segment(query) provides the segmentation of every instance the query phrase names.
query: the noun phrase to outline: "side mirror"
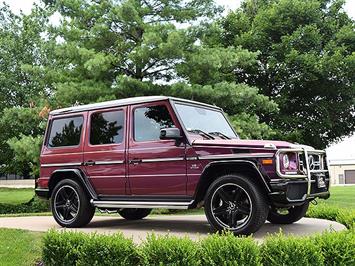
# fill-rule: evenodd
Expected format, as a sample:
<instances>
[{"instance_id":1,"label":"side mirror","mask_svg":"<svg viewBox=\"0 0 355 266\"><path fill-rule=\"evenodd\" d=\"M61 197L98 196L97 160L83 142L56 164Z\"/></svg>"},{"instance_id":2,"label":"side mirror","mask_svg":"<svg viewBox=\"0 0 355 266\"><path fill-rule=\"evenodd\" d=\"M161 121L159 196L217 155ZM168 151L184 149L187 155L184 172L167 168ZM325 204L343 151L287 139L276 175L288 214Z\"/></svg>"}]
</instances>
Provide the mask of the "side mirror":
<instances>
[{"instance_id":1,"label":"side mirror","mask_svg":"<svg viewBox=\"0 0 355 266\"><path fill-rule=\"evenodd\" d=\"M165 128L160 130L160 139L173 139L178 140L182 138L181 132L179 128Z\"/></svg>"}]
</instances>

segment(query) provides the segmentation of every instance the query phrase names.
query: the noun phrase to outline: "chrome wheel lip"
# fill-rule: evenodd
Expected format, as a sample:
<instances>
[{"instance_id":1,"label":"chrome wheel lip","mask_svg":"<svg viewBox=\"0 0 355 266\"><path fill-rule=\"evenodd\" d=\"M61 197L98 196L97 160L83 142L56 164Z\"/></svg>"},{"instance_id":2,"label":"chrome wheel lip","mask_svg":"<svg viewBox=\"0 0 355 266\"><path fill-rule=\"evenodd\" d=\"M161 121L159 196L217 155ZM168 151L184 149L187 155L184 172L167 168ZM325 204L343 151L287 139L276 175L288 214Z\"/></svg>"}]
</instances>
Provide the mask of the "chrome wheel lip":
<instances>
[{"instance_id":1,"label":"chrome wheel lip","mask_svg":"<svg viewBox=\"0 0 355 266\"><path fill-rule=\"evenodd\" d=\"M57 190L57 191L54 198L53 205L53 209L57 218L58 219L59 219L61 223L66 224L70 224L77 218L80 208L80 199L78 194L74 187L69 185L65 185L61 187ZM58 213L56 206L57 198L59 194L60 191L65 188L69 188L74 192L78 202L78 206L77 211L71 220L67 220L61 218L62 215Z\"/></svg>"},{"instance_id":2,"label":"chrome wheel lip","mask_svg":"<svg viewBox=\"0 0 355 266\"><path fill-rule=\"evenodd\" d=\"M226 229L234 231L239 229L245 226L249 221L251 219L253 208L252 202L250 197L246 190L239 185L234 183L227 183L220 186L216 189L212 195L211 199L210 210L213 217L216 222L222 227ZM213 203L216 193L222 188L226 186L233 186L237 187L243 191L246 195L248 199L250 206L250 208L249 215L242 219L237 221L237 226L235 227L231 227L223 222L217 217L215 215L213 209ZM238 223L239 221L241 221L243 222L238 225Z\"/></svg>"}]
</instances>

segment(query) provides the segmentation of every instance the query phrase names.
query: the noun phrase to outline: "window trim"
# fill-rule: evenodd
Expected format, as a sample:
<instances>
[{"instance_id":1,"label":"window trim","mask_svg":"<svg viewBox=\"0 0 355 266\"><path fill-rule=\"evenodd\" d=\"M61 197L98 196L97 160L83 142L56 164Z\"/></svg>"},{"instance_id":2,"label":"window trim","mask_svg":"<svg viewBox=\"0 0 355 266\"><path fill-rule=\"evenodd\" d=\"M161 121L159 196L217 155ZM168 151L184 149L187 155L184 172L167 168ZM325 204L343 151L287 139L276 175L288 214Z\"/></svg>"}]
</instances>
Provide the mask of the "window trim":
<instances>
[{"instance_id":1,"label":"window trim","mask_svg":"<svg viewBox=\"0 0 355 266\"><path fill-rule=\"evenodd\" d=\"M117 109L111 109L99 110L92 112L88 115L88 126L87 141L87 145L94 148L94 147L109 146L119 146L125 143L125 138L126 132L125 134L126 122L126 114L125 109L121 108ZM92 115L98 113L104 113L107 112L122 112L123 114L123 134L122 141L118 143L98 144L92 144L91 141L91 135Z\"/></svg>"},{"instance_id":2,"label":"window trim","mask_svg":"<svg viewBox=\"0 0 355 266\"><path fill-rule=\"evenodd\" d=\"M136 109L144 108L148 108L154 106L164 106L167 110L175 127L178 128L179 128L177 124L176 126L176 121L174 121L174 118L172 114L171 110L169 110L169 106L164 102L153 102L146 105L142 105L134 106L135 107L131 108L132 132L131 134L133 142L136 143L145 143L164 142L169 142L173 141L168 139L164 140L160 139L151 140L147 140L139 141L135 139L135 113Z\"/></svg>"},{"instance_id":3,"label":"window trim","mask_svg":"<svg viewBox=\"0 0 355 266\"><path fill-rule=\"evenodd\" d=\"M78 115L65 116L52 118L49 122L51 124L49 124L47 136L46 135L45 147L52 150L56 149L71 148L78 148L81 146L83 138L83 132L85 129L85 118L83 114L76 114ZM64 146L53 147L49 146L49 139L51 134L53 123L56 120L65 119L74 118L77 117L81 117L82 119L82 126L80 134L79 142L80 143L76 145Z\"/></svg>"}]
</instances>

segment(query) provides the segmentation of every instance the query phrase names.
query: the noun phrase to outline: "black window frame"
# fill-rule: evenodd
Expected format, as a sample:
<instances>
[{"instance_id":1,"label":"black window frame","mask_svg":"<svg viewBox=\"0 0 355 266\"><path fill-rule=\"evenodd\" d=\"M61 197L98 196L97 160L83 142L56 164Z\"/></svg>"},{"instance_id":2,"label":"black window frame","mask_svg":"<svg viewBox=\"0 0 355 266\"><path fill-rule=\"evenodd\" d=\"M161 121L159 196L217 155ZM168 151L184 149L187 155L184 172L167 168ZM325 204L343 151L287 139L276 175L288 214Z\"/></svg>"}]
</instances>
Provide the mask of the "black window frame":
<instances>
[{"instance_id":1,"label":"black window frame","mask_svg":"<svg viewBox=\"0 0 355 266\"><path fill-rule=\"evenodd\" d=\"M49 149L54 149L73 148L77 148L81 146L83 138L83 129L85 126L85 118L83 114L78 114L80 115L75 115L56 117L55 117L51 119L50 118L48 130L45 143L45 147ZM82 122L82 126L80 134L79 142L80 143L76 145L64 146L53 147L49 146L49 139L50 137L53 124L54 121L56 120L72 118L76 118L77 117L81 117L83 121Z\"/></svg>"},{"instance_id":2,"label":"black window frame","mask_svg":"<svg viewBox=\"0 0 355 266\"><path fill-rule=\"evenodd\" d=\"M120 108L120 109L99 110L98 110L94 112L90 113L89 119L88 132L88 138L87 142L89 146L95 147L100 146L121 145L125 142L125 138L126 132L125 134L126 120L126 114L125 109ZM123 132L122 141L118 143L99 144L92 144L91 141L91 131L92 119L92 115L99 113L104 113L106 112L122 112L123 116Z\"/></svg>"}]
</instances>

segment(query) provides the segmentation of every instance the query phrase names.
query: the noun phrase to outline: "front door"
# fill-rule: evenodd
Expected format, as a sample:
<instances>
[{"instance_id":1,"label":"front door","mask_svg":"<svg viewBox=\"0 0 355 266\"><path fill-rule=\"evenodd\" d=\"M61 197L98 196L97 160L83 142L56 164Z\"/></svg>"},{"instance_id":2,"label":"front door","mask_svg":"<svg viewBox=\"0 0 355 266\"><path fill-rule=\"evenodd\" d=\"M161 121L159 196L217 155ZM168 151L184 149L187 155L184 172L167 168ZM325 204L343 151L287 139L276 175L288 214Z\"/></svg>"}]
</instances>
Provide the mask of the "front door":
<instances>
[{"instance_id":1,"label":"front door","mask_svg":"<svg viewBox=\"0 0 355 266\"><path fill-rule=\"evenodd\" d=\"M186 188L187 178L186 171L185 148L184 142L179 143L174 140L160 140L160 131L162 128L175 127L180 127L171 107L167 101L149 103L138 105L130 106L130 126L128 160L128 173L131 195L146 196L186 196Z\"/></svg>"},{"instance_id":2,"label":"front door","mask_svg":"<svg viewBox=\"0 0 355 266\"><path fill-rule=\"evenodd\" d=\"M88 130L84 150L84 165L86 172L98 195L102 197L107 196L126 195L126 179L125 146L126 118L126 107L94 111L90 111L88 114Z\"/></svg>"}]
</instances>

